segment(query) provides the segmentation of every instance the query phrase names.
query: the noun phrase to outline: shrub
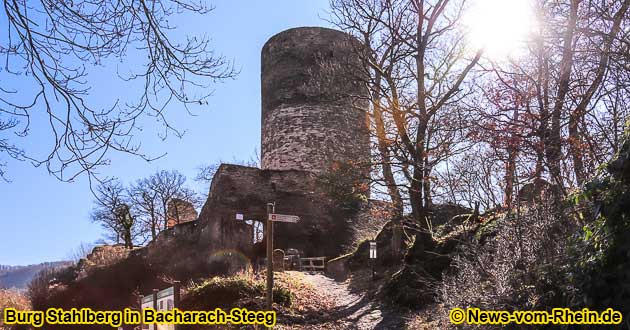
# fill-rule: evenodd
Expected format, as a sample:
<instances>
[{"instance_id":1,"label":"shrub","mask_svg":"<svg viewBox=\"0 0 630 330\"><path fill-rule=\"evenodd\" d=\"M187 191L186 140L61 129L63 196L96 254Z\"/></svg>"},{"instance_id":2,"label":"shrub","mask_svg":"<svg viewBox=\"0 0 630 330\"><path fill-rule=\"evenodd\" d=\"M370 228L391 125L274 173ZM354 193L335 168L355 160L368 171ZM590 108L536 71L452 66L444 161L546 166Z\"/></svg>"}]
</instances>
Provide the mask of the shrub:
<instances>
[{"instance_id":1,"label":"shrub","mask_svg":"<svg viewBox=\"0 0 630 330\"><path fill-rule=\"evenodd\" d=\"M30 303L27 297L22 293L16 290L6 289L0 289L0 329L11 329L7 326L3 326L4 309L9 308L14 308L20 310L30 310Z\"/></svg>"},{"instance_id":2,"label":"shrub","mask_svg":"<svg viewBox=\"0 0 630 330\"><path fill-rule=\"evenodd\" d=\"M462 245L459 252L454 258L452 270L445 276L440 288L440 296L446 310L445 315L449 309L457 307L461 308L474 307L496 310L524 310L545 309L551 307L565 307L572 289L569 285L568 259L564 256L569 236L574 229L560 214L547 205L529 208L522 216L512 214L497 222L494 236L482 243L478 240ZM447 320L443 320L444 327L453 327Z\"/></svg>"},{"instance_id":3,"label":"shrub","mask_svg":"<svg viewBox=\"0 0 630 330\"><path fill-rule=\"evenodd\" d=\"M575 285L577 290L573 304L601 310L611 308L621 311L627 319L630 315L630 265L630 204L630 139L624 145L616 160L610 163L608 169L610 174L593 180L587 185L587 189L583 194L576 196L576 202L583 198L587 198L595 204L595 220L585 225L572 242L570 252Z\"/></svg>"},{"instance_id":4,"label":"shrub","mask_svg":"<svg viewBox=\"0 0 630 330\"><path fill-rule=\"evenodd\" d=\"M22 310L28 309L30 305L28 298L21 292L16 290L10 289L0 289L0 311L2 311L6 308L13 308L17 309Z\"/></svg>"},{"instance_id":5,"label":"shrub","mask_svg":"<svg viewBox=\"0 0 630 330\"><path fill-rule=\"evenodd\" d=\"M363 165L350 162L338 162L333 164L330 170L326 172L319 177L319 183L332 202L335 207L342 211L355 212L359 210L361 203L368 201L369 186L365 181L365 177L358 169Z\"/></svg>"},{"instance_id":6,"label":"shrub","mask_svg":"<svg viewBox=\"0 0 630 330\"><path fill-rule=\"evenodd\" d=\"M231 308L236 307L245 299L260 298L264 297L265 291L265 283L261 280L257 279L250 275L243 273L235 276L227 277L214 277L190 288L182 301L182 307L185 309L205 309L210 310L216 308ZM290 290L286 288L278 286L274 286L274 302L284 306L290 306L292 301L292 294ZM262 299L257 300L262 301Z\"/></svg>"},{"instance_id":7,"label":"shrub","mask_svg":"<svg viewBox=\"0 0 630 330\"><path fill-rule=\"evenodd\" d=\"M66 267L56 268L54 267L46 268L39 272L28 285L27 293L34 308L41 308L46 305L46 302L49 297L51 288L56 285L62 283L67 283L73 280L76 276L76 268L71 266L72 267Z\"/></svg>"}]
</instances>

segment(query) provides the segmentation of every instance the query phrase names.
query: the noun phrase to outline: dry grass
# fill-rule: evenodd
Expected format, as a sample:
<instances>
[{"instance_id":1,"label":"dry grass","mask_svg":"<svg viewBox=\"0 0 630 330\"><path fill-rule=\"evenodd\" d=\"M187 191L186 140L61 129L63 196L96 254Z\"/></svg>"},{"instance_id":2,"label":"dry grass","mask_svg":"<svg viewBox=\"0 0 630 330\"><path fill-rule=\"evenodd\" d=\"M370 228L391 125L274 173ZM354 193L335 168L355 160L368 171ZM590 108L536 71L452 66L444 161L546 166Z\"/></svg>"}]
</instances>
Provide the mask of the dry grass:
<instances>
[{"instance_id":1,"label":"dry grass","mask_svg":"<svg viewBox=\"0 0 630 330\"><path fill-rule=\"evenodd\" d=\"M439 328L448 329L458 328L447 323L449 308L472 306L494 310L511 309L534 310L562 304L564 285L568 283L561 270L568 234L568 228L550 207L542 206L536 208L530 208L521 214L504 215L478 229L477 236L488 236L483 240L475 240L464 246L455 257L451 269L445 276L439 288L441 301L447 313L441 313L445 326Z\"/></svg>"},{"instance_id":2,"label":"dry grass","mask_svg":"<svg viewBox=\"0 0 630 330\"><path fill-rule=\"evenodd\" d=\"M30 303L27 297L23 294L15 290L7 289L0 289L0 330L9 329L9 327L4 325L2 320L4 313L4 309L9 308L14 308L20 310L30 310Z\"/></svg>"},{"instance_id":3,"label":"dry grass","mask_svg":"<svg viewBox=\"0 0 630 330\"><path fill-rule=\"evenodd\" d=\"M30 308L30 303L27 297L22 293L18 291L10 289L0 289L0 312L6 308L12 308L24 310Z\"/></svg>"},{"instance_id":4,"label":"dry grass","mask_svg":"<svg viewBox=\"0 0 630 330\"><path fill-rule=\"evenodd\" d=\"M208 310L216 308L230 309L236 307L242 307L252 310L265 310L265 277L247 272L243 272L233 276L225 277L213 277L197 284L193 283L187 287L182 300L182 308L186 310ZM303 274L298 272L276 272L274 278L274 309L277 313L278 323L277 329L297 329L301 327L295 325L309 320L316 319L330 312L335 306L334 298L328 295L305 279ZM194 330L205 329L235 329L248 328L231 325L210 327L202 326L195 326ZM188 329L187 325L183 326L184 330ZM292 325L281 325L287 323Z\"/></svg>"},{"instance_id":5,"label":"dry grass","mask_svg":"<svg viewBox=\"0 0 630 330\"><path fill-rule=\"evenodd\" d=\"M408 321L406 325L406 330L428 330L441 329L445 328L439 323L443 320L443 315L445 312L444 308L438 305L431 305L424 309L413 314Z\"/></svg>"},{"instance_id":6,"label":"dry grass","mask_svg":"<svg viewBox=\"0 0 630 330\"><path fill-rule=\"evenodd\" d=\"M113 265L128 257L131 250L126 248L122 245L104 245L95 247L91 252L77 262L80 278L84 277L94 268L100 267L101 268Z\"/></svg>"},{"instance_id":7,"label":"dry grass","mask_svg":"<svg viewBox=\"0 0 630 330\"><path fill-rule=\"evenodd\" d=\"M305 281L303 273L297 272L281 272L275 274L275 280L278 285L287 289L293 294L293 301L288 312L299 314L308 314L319 313L333 308L335 304L330 297L307 281Z\"/></svg>"}]
</instances>

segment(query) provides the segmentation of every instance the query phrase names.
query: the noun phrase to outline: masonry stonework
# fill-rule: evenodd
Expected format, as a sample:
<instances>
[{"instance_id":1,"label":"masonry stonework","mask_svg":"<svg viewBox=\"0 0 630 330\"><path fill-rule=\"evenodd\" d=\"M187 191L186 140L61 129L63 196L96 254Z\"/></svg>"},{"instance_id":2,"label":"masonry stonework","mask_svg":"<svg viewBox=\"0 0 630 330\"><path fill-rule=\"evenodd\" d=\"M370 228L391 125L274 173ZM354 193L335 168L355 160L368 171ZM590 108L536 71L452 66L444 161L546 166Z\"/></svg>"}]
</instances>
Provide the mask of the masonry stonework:
<instances>
[{"instance_id":1,"label":"masonry stonework","mask_svg":"<svg viewBox=\"0 0 630 330\"><path fill-rule=\"evenodd\" d=\"M370 231L363 227L380 224L377 214L383 214L375 202L363 203L353 212L339 209L321 180L333 168L335 163L352 163L360 178L366 178L369 171L370 146L367 116L367 92L360 78L361 73L359 57L355 55L360 43L345 33L329 29L308 27L287 30L271 37L262 49L262 168L222 164L213 177L207 200L196 221L177 225L163 237L162 241L185 240L215 254L222 252L245 256L251 260L264 256L264 242L255 243L252 222L235 219L237 214L244 214L244 220L266 221L267 203L276 202L276 213L298 215L302 220L298 223L278 223L274 225L274 247L281 249L298 249L306 256L318 257L322 256L333 257L348 251L362 236L358 233Z\"/></svg>"},{"instance_id":2,"label":"masonry stonework","mask_svg":"<svg viewBox=\"0 0 630 330\"><path fill-rule=\"evenodd\" d=\"M170 228L178 224L194 221L197 219L198 215L193 204L191 202L177 198L173 198L168 202L167 211L167 215L168 219L167 223L167 227Z\"/></svg>"},{"instance_id":3,"label":"masonry stonework","mask_svg":"<svg viewBox=\"0 0 630 330\"><path fill-rule=\"evenodd\" d=\"M261 140L262 168L276 170L301 170L319 173L327 171L333 162L354 162L366 167L369 159L369 134L367 122L367 90L358 75L361 71L360 61L355 51L360 45L355 39L343 32L325 28L306 27L287 30L272 37L263 47L261 56L262 66L261 80L262 86L262 135Z\"/></svg>"}]
</instances>

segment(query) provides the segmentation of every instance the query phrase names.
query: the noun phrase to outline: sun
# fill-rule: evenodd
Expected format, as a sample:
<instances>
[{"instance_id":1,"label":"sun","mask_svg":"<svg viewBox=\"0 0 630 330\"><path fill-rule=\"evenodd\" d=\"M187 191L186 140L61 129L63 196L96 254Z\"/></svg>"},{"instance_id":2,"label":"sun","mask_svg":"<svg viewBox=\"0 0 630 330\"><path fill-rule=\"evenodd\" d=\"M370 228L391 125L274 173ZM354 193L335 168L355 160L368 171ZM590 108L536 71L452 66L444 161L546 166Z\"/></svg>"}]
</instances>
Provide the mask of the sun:
<instances>
[{"instance_id":1,"label":"sun","mask_svg":"<svg viewBox=\"0 0 630 330\"><path fill-rule=\"evenodd\" d=\"M524 43L537 25L530 0L472 0L471 6L462 19L467 32L467 43L475 51L483 47L485 56L495 59L515 56L524 49Z\"/></svg>"}]
</instances>

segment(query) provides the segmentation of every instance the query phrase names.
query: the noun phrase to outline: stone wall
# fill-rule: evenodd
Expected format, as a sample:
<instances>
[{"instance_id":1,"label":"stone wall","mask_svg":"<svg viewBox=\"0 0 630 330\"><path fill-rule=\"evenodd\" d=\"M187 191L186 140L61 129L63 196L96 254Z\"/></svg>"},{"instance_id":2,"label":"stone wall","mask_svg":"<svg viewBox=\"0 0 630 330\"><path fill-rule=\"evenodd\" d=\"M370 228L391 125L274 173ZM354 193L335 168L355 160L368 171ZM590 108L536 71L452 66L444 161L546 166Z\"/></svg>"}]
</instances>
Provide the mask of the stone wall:
<instances>
[{"instance_id":1,"label":"stone wall","mask_svg":"<svg viewBox=\"0 0 630 330\"><path fill-rule=\"evenodd\" d=\"M309 27L286 30L270 38L263 48L261 56L262 66L261 80L262 84L262 168L274 170L301 170L319 173L327 171L334 161L344 162L351 161L364 166L364 171L369 160L369 135L367 117L367 90L361 82L361 66L356 51L361 44L345 33L330 29Z\"/></svg>"},{"instance_id":2,"label":"stone wall","mask_svg":"<svg viewBox=\"0 0 630 330\"><path fill-rule=\"evenodd\" d=\"M197 219L198 215L196 210L192 203L178 198L174 198L169 201L167 206L168 226L170 228L178 224L194 221Z\"/></svg>"},{"instance_id":3,"label":"stone wall","mask_svg":"<svg viewBox=\"0 0 630 330\"><path fill-rule=\"evenodd\" d=\"M304 256L320 256L335 257L357 244L357 240L373 235L384 221L383 205L373 202L363 205L354 211L334 208L336 204L321 185L322 176L337 162L351 163L351 171L357 170L360 178L367 178L369 171L370 143L369 139L367 90L362 82L361 65L356 52L361 46L359 42L343 32L322 28L294 28L277 34L266 43L262 51L262 130L261 143L262 169L237 165L222 164L213 177L207 200L193 225L181 224L158 238L163 243L185 241L214 256L219 255L221 250L243 255L251 260L263 254L265 241L254 246L253 227L248 221L236 220L236 214L243 214L245 220L257 220L266 224L267 203L276 202L275 213L301 216L300 223L274 223L274 247L285 250L292 248L302 251Z\"/></svg>"},{"instance_id":4,"label":"stone wall","mask_svg":"<svg viewBox=\"0 0 630 330\"><path fill-rule=\"evenodd\" d=\"M224 247L236 248L253 256L253 236L252 227L243 221L235 220L235 215L239 213L244 215L244 219L258 220L266 222L266 204L276 201L275 213L298 215L302 220L298 223L276 223L274 227L274 247L282 249L295 248L301 250L308 256L335 256L342 252L342 248L348 245L353 237L350 225L351 221L332 208L331 203L318 186L318 176L308 171L284 171L268 170L236 165L222 164L215 175L212 182L208 199L201 212L199 219L202 230L201 241L215 242ZM238 228L248 228L247 231Z\"/></svg>"}]
</instances>

